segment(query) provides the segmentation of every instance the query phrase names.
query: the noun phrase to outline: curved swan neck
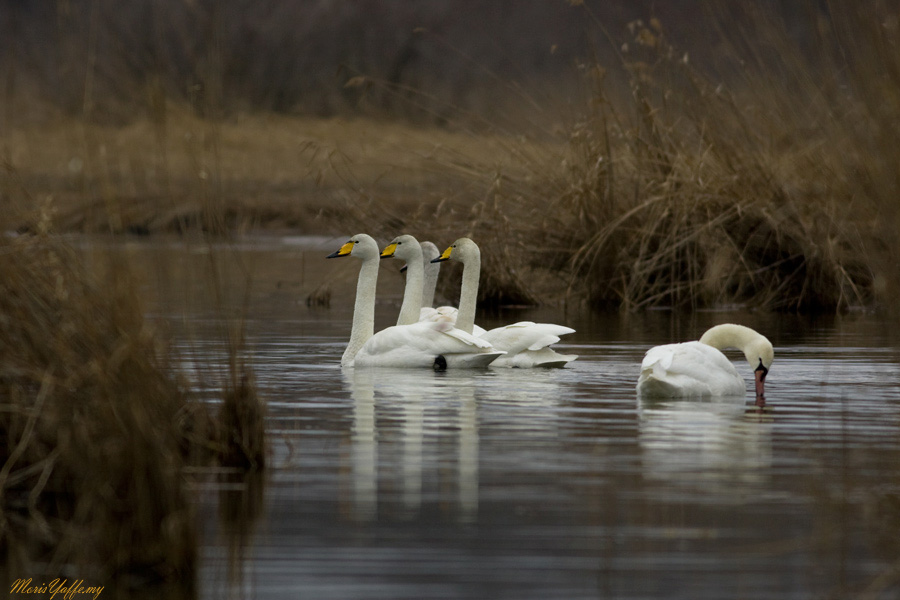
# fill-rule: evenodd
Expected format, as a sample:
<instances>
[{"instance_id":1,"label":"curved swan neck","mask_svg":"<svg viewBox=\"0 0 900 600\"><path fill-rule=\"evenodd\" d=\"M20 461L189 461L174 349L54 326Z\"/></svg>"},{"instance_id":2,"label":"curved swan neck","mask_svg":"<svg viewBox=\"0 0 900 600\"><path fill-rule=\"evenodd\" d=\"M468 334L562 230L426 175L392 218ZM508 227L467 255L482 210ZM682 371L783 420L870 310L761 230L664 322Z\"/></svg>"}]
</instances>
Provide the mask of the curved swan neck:
<instances>
[{"instance_id":1,"label":"curved swan neck","mask_svg":"<svg viewBox=\"0 0 900 600\"><path fill-rule=\"evenodd\" d=\"M359 274L350 339L341 361L342 366L346 366L352 362L355 356L369 338L374 335L375 298L379 265L379 259L377 255L375 257L364 259Z\"/></svg>"},{"instance_id":2,"label":"curved swan neck","mask_svg":"<svg viewBox=\"0 0 900 600\"><path fill-rule=\"evenodd\" d=\"M422 304L424 270L424 266L421 252L417 252L415 257L410 258L407 262L406 279L405 289L402 303L397 325L407 325L415 323L418 321Z\"/></svg>"},{"instance_id":3,"label":"curved swan neck","mask_svg":"<svg viewBox=\"0 0 900 600\"><path fill-rule=\"evenodd\" d=\"M470 334L473 334L478 289L480 274L480 251L473 243L464 262L459 305L456 327Z\"/></svg>"},{"instance_id":4,"label":"curved swan neck","mask_svg":"<svg viewBox=\"0 0 900 600\"><path fill-rule=\"evenodd\" d=\"M728 348L734 348L743 352L748 362L755 370L761 362L767 369L771 364L774 352L769 340L751 328L734 324L723 324L714 327L705 332L699 341L720 350Z\"/></svg>"}]
</instances>

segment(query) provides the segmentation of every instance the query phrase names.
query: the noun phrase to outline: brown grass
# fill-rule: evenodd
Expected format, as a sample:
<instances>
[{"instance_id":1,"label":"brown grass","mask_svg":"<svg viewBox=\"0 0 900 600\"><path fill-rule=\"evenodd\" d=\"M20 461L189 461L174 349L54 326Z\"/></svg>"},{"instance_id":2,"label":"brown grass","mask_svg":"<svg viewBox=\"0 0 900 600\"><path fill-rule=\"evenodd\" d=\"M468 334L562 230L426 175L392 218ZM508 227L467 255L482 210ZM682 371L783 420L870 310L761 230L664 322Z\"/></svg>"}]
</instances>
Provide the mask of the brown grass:
<instances>
[{"instance_id":1,"label":"brown grass","mask_svg":"<svg viewBox=\"0 0 900 600\"><path fill-rule=\"evenodd\" d=\"M249 380L236 373L237 393L227 393L220 420L215 420L204 402L198 401L175 374L165 334L145 318L137 284L126 261L117 255L96 256L89 270L78 254L45 231L52 218L45 214L37 235L3 239L0 249L0 395L0 547L7 583L24 575L38 578L72 569L90 585L105 585L108 593L145 592L174 597L193 597L195 584L197 524L186 486L186 466L206 466L217 460L240 468L262 469L265 446L260 404Z\"/></svg>"},{"instance_id":2,"label":"brown grass","mask_svg":"<svg viewBox=\"0 0 900 600\"><path fill-rule=\"evenodd\" d=\"M336 118L328 119L211 109L205 112L164 93L124 126L103 126L95 114L52 122L43 129L13 127L5 138L6 172L2 179L3 201L17 203L17 229L35 231L42 205L55 209L57 225L67 230L145 233L199 229L229 234L253 227L313 233L367 231L387 239L403 231L444 245L465 234L479 241L485 258L481 297L488 304L583 302L597 308L702 307L737 304L777 310L830 311L887 304L897 289L896 202L900 101L896 19L877 4L842 2L785 7L779 12L717 3L702 19L703 59L697 60L670 38L660 20L634 21L621 36L588 8L577 7L600 51L574 65L583 82L582 96L565 102L538 93L465 53L460 54L519 100L515 119L503 119L495 110L482 120L472 107L434 90L355 68L352 89L394 109L376 112L382 119ZM211 86L204 100L211 108L228 103L221 89ZM438 115L443 127L420 126L425 104ZM817 24L795 36L781 17ZM431 32L414 43L430 41L453 53L452 42Z\"/></svg>"},{"instance_id":3,"label":"brown grass","mask_svg":"<svg viewBox=\"0 0 900 600\"><path fill-rule=\"evenodd\" d=\"M898 280L895 262L897 213L896 184L897 145L885 137L900 121L900 66L895 51L898 27L865 17L863 9L837 2L824 22L818 64L792 42L779 23L752 10L736 19L753 31L732 27L722 41L731 74L717 76L709 68L697 66L667 38L660 21L634 22L619 55L614 73L597 62L585 64L585 108L574 115L555 144L520 142L512 135L489 164L474 157L446 156L435 162L458 176L452 192L435 208L404 217L374 207L357 225L376 222L387 237L403 228L426 238L449 240L465 234L481 242L485 254L482 302L551 301L562 296L594 306L631 310L662 306L692 308L738 304L773 310L832 311L890 302L892 282ZM740 35L762 35L768 55ZM475 205L462 211L456 197L469 193ZM862 76L840 81L841 68ZM836 38L844 44L844 55L834 51ZM627 82L627 95L616 86L621 77Z\"/></svg>"}]
</instances>

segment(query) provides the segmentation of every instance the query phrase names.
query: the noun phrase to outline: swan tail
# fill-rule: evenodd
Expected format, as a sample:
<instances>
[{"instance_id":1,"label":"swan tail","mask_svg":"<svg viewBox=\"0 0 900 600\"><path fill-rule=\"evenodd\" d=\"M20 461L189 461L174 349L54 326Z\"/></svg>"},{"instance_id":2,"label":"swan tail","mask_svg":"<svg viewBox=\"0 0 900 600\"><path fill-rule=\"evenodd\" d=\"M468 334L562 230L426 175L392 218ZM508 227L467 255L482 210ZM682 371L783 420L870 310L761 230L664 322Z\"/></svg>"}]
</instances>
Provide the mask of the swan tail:
<instances>
[{"instance_id":1,"label":"swan tail","mask_svg":"<svg viewBox=\"0 0 900 600\"><path fill-rule=\"evenodd\" d=\"M504 356L499 358L490 365L493 367L524 368L562 368L568 363L577 359L578 355L572 355L560 354L549 348L543 348L537 351L526 351L515 354Z\"/></svg>"},{"instance_id":2,"label":"swan tail","mask_svg":"<svg viewBox=\"0 0 900 600\"><path fill-rule=\"evenodd\" d=\"M485 352L473 354L445 355L446 368L451 369L485 368L491 364L497 359L505 354L503 351L494 351L492 352Z\"/></svg>"},{"instance_id":3,"label":"swan tail","mask_svg":"<svg viewBox=\"0 0 900 600\"><path fill-rule=\"evenodd\" d=\"M553 344L558 343L561 339L556 335L545 335L538 340L531 344L527 349L530 351L538 351Z\"/></svg>"}]
</instances>

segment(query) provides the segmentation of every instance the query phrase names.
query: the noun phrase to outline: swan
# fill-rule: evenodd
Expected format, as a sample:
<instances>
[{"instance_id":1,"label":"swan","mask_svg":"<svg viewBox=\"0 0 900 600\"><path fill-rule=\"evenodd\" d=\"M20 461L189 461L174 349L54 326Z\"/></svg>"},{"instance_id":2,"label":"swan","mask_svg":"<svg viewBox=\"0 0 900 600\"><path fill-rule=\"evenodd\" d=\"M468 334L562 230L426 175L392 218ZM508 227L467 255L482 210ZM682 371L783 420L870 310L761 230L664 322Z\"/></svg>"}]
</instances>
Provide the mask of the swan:
<instances>
[{"instance_id":1,"label":"swan","mask_svg":"<svg viewBox=\"0 0 900 600\"><path fill-rule=\"evenodd\" d=\"M406 283L397 325L408 325L421 321L420 317L424 287L427 283L422 248L418 241L412 235L402 235L397 237L383 249L381 259L394 257L406 260L406 265L400 270L406 272ZM452 322L456 319L445 318L444 321ZM431 293L433 298L434 289L432 286Z\"/></svg>"},{"instance_id":2,"label":"swan","mask_svg":"<svg viewBox=\"0 0 900 600\"><path fill-rule=\"evenodd\" d=\"M560 325L524 321L493 329L477 336L489 342L493 347L508 352L493 362L492 366L527 368L538 367L561 367L577 358L577 355L562 355L549 347L560 340L559 336L575 332L574 329ZM463 331L472 332L474 327L474 318L480 272L480 250L475 242L468 238L460 238L450 246L437 258L432 262L440 262L452 259L463 263L463 269L460 302L456 326Z\"/></svg>"},{"instance_id":3,"label":"swan","mask_svg":"<svg viewBox=\"0 0 900 600\"><path fill-rule=\"evenodd\" d=\"M440 321L448 320L455 324L458 314L457 307L447 306L433 307L435 290L440 270L440 262L434 262L434 259L440 256L440 251L431 241L420 242L422 252L424 271L424 282L422 288L422 302L419 314L418 321L425 321L431 320ZM473 327L472 334L476 336L483 334L486 330L476 324ZM404 266L401 271L406 270L408 266ZM407 296L403 297L405 304Z\"/></svg>"},{"instance_id":4,"label":"swan","mask_svg":"<svg viewBox=\"0 0 900 600\"><path fill-rule=\"evenodd\" d=\"M484 367L504 353L491 347L489 343L453 327L450 322L420 322L409 325L393 326L374 334L375 296L380 252L374 239L365 234L357 234L326 258L353 256L363 260L359 276L350 339L341 360L341 367L370 367L473 368Z\"/></svg>"},{"instance_id":5,"label":"swan","mask_svg":"<svg viewBox=\"0 0 900 600\"><path fill-rule=\"evenodd\" d=\"M741 349L754 372L757 398L764 398L764 382L774 358L774 348L767 338L750 328L734 324L722 324L713 327L704 333L700 340L659 346L650 349L643 358L637 389L639 396L648 398L683 397L743 396L745 392L745 382L729 359L720 351L729 348Z\"/></svg>"}]
</instances>

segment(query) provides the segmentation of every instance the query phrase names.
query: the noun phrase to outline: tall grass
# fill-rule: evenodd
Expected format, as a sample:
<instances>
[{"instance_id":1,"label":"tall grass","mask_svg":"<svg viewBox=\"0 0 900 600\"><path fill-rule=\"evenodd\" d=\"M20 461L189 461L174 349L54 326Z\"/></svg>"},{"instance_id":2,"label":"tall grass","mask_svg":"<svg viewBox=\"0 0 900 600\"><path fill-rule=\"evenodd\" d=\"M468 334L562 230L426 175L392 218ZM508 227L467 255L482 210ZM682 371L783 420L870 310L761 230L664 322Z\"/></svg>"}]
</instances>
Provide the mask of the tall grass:
<instances>
[{"instance_id":1,"label":"tall grass","mask_svg":"<svg viewBox=\"0 0 900 600\"><path fill-rule=\"evenodd\" d=\"M477 239L485 256L481 300L494 305L570 301L630 310L662 306L689 308L735 304L780 310L825 311L888 304L900 281L896 260L898 130L900 108L897 18L881 1L710 3L706 9L657 5L658 16L619 27L626 12L653 14L644 2L623 9L585 1L552 8L535 1L517 9L481 5L484 21L476 27L445 2L393 12L375 0L348 8L321 5L188 3L167 13L142 2L116 12L101 2L61 9L39 27L57 29L46 48L33 43L36 32L14 26L34 15L21 8L2 21L16 62L5 61L7 98L46 98L55 64L66 64L64 110L83 119L66 142L31 150L35 170L13 150L9 159L40 201L51 193L70 229L140 233L169 230L231 233L249 224L302 230L369 231L390 238L402 230L446 244L464 234ZM383 121L333 122L307 118L323 114L378 116ZM371 38L353 36L364 28L360 15L371 14ZM493 24L504 44L475 34ZM331 80L309 67L313 58L329 68ZM293 38L283 28L301 22L304 34ZM305 118L278 117L267 111L298 112ZM250 54L244 40L249 31L258 42ZM86 60L75 68L63 48ZM533 37L520 34L537 23L544 25ZM137 33L131 24L143 20L153 25ZM319 20L330 24L322 32L310 25ZM416 134L409 123L433 126ZM57 129L40 134L58 140ZM23 74L20 63L37 67Z\"/></svg>"},{"instance_id":2,"label":"tall grass","mask_svg":"<svg viewBox=\"0 0 900 600\"><path fill-rule=\"evenodd\" d=\"M837 1L826 11L810 5L819 27L812 49L792 38L782 22L762 10L733 8L710 16L703 24L719 28L717 64L698 65L666 35L663 23L655 19L631 22L625 38L607 34L618 56L614 61L595 58L581 63L585 84L584 103L555 131L547 131L542 142L511 137L491 164L443 154L433 162L458 178L453 194L415 218L393 216L380 222L419 231L419 235L449 240L467 233L487 247L483 301L559 300L563 288L568 300L629 310L663 306L693 308L736 304L775 310L834 311L889 302L898 274L896 264L897 170L900 152L891 140L900 121L900 60L896 19L886 12L873 19L865 6ZM467 211L456 198L463 193L477 198ZM374 210L361 219L370 223L379 219Z\"/></svg>"},{"instance_id":3,"label":"tall grass","mask_svg":"<svg viewBox=\"0 0 900 600\"><path fill-rule=\"evenodd\" d=\"M159 335L143 317L135 292L119 265L100 279L93 279L66 247L35 238L3 242L0 342L3 445L0 487L2 491L3 551L12 579L30 573L35 561L48 564L48 574L72 564L97 582L166 581L190 592L196 563L193 516L180 473L195 442L208 439L206 415L188 401L187 393L171 378Z\"/></svg>"},{"instance_id":4,"label":"tall grass","mask_svg":"<svg viewBox=\"0 0 900 600\"><path fill-rule=\"evenodd\" d=\"M78 576L90 585L104 585L108 594L143 593L187 598L195 595L198 531L186 475L189 466L203 468L217 463L239 472L259 472L266 462L262 404L256 395L251 369L242 358L243 347L238 337L228 347L230 362L219 413L192 392L179 374L164 330L146 318L138 283L125 256L96 251L89 266L78 252L50 233L52 214L45 212L34 235L0 238L0 423L0 547L4 582L29 577L46 582L60 575Z\"/></svg>"},{"instance_id":5,"label":"tall grass","mask_svg":"<svg viewBox=\"0 0 900 600\"><path fill-rule=\"evenodd\" d=\"M628 114L616 109L599 88L598 107L577 124L571 137L572 167L551 185L556 192L555 213L569 216L569 220L550 224L549 232L564 230L571 241L561 258L572 277L572 287L587 294L591 302L634 308L663 305L693 307L737 303L766 308L801 310L833 310L870 303L874 278L865 241L867 212L875 209L871 199L860 198L847 176L860 166L835 151L850 141L842 127L827 117L827 105L811 119L803 100L815 92L796 83L780 85L753 75L742 90L731 91L694 69L688 57L667 41L660 25L635 23L633 44L640 50L640 58L622 57L630 79L632 96ZM765 84L765 93L749 92Z\"/></svg>"}]
</instances>

